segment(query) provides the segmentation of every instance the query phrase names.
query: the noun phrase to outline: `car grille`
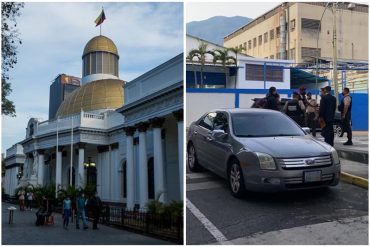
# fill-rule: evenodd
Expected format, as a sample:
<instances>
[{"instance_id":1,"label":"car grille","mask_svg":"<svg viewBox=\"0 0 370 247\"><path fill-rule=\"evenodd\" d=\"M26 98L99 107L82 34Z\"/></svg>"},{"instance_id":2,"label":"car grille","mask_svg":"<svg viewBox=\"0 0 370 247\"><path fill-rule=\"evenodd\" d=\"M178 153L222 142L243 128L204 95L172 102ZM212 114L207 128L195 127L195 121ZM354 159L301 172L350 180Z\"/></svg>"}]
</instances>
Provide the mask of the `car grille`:
<instances>
[{"instance_id":1,"label":"car grille","mask_svg":"<svg viewBox=\"0 0 370 247\"><path fill-rule=\"evenodd\" d=\"M278 159L277 160L278 164L284 169L289 170L294 170L311 168L324 167L331 166L332 164L332 160L331 155L327 155L325 156L314 157L300 158Z\"/></svg>"},{"instance_id":2,"label":"car grille","mask_svg":"<svg viewBox=\"0 0 370 247\"><path fill-rule=\"evenodd\" d=\"M303 177L295 177L291 178L286 178L285 177L284 182L287 186L290 185L296 184L300 184L304 183ZM321 182L323 182L332 181L334 178L334 174L322 174L321 177Z\"/></svg>"}]
</instances>

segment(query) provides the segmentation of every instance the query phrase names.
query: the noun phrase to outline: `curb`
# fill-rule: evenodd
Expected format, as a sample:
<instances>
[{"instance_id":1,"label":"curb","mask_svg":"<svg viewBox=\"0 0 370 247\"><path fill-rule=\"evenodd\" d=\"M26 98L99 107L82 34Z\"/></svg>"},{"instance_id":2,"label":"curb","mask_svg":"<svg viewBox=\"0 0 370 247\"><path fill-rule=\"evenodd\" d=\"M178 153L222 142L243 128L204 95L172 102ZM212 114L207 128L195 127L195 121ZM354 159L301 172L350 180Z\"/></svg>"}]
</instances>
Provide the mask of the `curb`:
<instances>
[{"instance_id":1,"label":"curb","mask_svg":"<svg viewBox=\"0 0 370 247\"><path fill-rule=\"evenodd\" d=\"M337 153L338 153L339 157L344 159L353 161L361 163L368 164L369 160L368 157L368 153L363 152L359 152L348 150L346 150L336 149Z\"/></svg>"},{"instance_id":2,"label":"curb","mask_svg":"<svg viewBox=\"0 0 370 247\"><path fill-rule=\"evenodd\" d=\"M341 172L340 179L340 180L357 186L361 187L365 189L368 189L368 180L361 177L356 176L345 172Z\"/></svg>"}]
</instances>

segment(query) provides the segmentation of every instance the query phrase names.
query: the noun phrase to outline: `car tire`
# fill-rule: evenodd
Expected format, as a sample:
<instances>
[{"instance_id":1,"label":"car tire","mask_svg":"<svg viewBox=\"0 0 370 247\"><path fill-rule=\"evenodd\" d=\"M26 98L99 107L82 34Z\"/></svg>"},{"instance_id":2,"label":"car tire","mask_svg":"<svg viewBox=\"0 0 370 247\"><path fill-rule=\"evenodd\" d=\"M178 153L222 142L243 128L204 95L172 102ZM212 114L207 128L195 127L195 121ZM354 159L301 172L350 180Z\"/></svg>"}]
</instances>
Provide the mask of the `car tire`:
<instances>
[{"instance_id":1,"label":"car tire","mask_svg":"<svg viewBox=\"0 0 370 247\"><path fill-rule=\"evenodd\" d=\"M198 162L194 145L191 142L188 147L188 155L187 160L188 168L193 172L197 172L201 170L200 166Z\"/></svg>"},{"instance_id":2,"label":"car tire","mask_svg":"<svg viewBox=\"0 0 370 247\"><path fill-rule=\"evenodd\" d=\"M241 168L238 161L234 160L232 160L229 168L228 175L228 179L229 185L231 192L234 197L239 198L245 195L246 190L245 187L244 180Z\"/></svg>"},{"instance_id":3,"label":"car tire","mask_svg":"<svg viewBox=\"0 0 370 247\"><path fill-rule=\"evenodd\" d=\"M342 124L337 123L333 125L334 129L334 132L337 137L343 137L344 133Z\"/></svg>"}]
</instances>

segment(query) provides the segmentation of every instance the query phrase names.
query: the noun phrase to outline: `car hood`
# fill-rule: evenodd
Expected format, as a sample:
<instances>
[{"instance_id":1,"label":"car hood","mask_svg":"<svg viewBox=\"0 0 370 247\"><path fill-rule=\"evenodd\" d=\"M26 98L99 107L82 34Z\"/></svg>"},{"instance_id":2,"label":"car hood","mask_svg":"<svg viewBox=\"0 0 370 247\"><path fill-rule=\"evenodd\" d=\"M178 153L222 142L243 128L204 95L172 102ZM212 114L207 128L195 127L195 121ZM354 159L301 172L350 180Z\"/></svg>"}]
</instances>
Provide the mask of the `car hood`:
<instances>
[{"instance_id":1,"label":"car hood","mask_svg":"<svg viewBox=\"0 0 370 247\"><path fill-rule=\"evenodd\" d=\"M245 146L248 151L266 153L278 158L282 158L305 157L327 155L330 151L330 146L323 142L319 141L307 136L285 136L283 137L270 137L248 138L238 138L239 142Z\"/></svg>"}]
</instances>

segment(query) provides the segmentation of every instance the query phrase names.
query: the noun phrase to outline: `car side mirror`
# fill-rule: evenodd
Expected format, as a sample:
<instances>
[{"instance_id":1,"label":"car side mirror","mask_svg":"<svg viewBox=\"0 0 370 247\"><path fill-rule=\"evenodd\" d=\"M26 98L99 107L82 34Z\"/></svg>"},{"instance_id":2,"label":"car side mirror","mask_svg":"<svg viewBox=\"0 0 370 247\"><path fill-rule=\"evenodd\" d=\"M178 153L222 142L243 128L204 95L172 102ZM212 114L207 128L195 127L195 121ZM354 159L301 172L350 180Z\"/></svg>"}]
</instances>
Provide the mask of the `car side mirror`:
<instances>
[{"instance_id":1,"label":"car side mirror","mask_svg":"<svg viewBox=\"0 0 370 247\"><path fill-rule=\"evenodd\" d=\"M306 134L310 134L311 133L310 128L306 127L301 128L303 129L303 130Z\"/></svg>"},{"instance_id":2,"label":"car side mirror","mask_svg":"<svg viewBox=\"0 0 370 247\"><path fill-rule=\"evenodd\" d=\"M212 134L213 138L217 138L220 139L224 138L229 134L224 131L225 130L220 129L216 129L212 131Z\"/></svg>"}]
</instances>

